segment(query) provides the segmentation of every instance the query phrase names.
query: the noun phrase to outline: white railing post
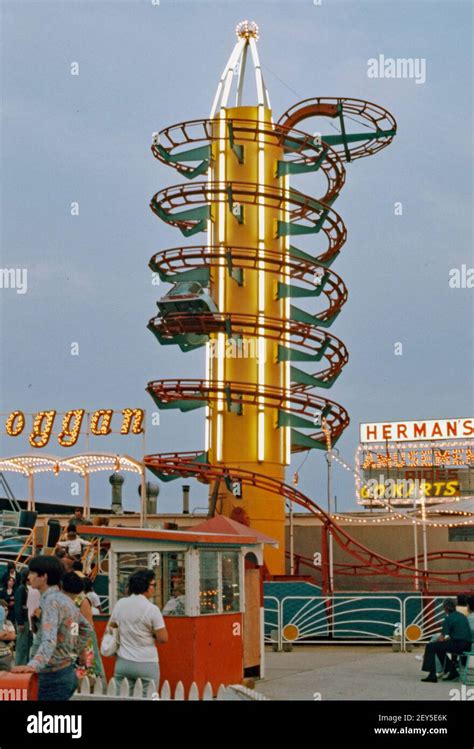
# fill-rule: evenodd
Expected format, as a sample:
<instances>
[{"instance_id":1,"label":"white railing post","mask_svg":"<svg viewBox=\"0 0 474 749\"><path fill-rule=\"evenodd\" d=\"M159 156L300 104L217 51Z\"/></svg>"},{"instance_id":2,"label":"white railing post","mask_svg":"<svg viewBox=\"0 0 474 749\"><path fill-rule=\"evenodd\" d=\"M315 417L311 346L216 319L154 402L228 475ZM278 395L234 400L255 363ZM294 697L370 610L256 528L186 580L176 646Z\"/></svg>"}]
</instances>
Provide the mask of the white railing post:
<instances>
[{"instance_id":1,"label":"white railing post","mask_svg":"<svg viewBox=\"0 0 474 749\"><path fill-rule=\"evenodd\" d=\"M202 700L204 701L208 701L213 700L213 692L212 685L208 682L207 682L204 688Z\"/></svg>"},{"instance_id":2,"label":"white railing post","mask_svg":"<svg viewBox=\"0 0 474 749\"><path fill-rule=\"evenodd\" d=\"M171 700L171 692L170 685L168 680L166 680L163 684L161 691L161 700L165 700L167 701Z\"/></svg>"},{"instance_id":3,"label":"white railing post","mask_svg":"<svg viewBox=\"0 0 474 749\"><path fill-rule=\"evenodd\" d=\"M176 701L184 701L185 699L184 687L183 682L179 681L176 686L175 690L174 699Z\"/></svg>"}]
</instances>

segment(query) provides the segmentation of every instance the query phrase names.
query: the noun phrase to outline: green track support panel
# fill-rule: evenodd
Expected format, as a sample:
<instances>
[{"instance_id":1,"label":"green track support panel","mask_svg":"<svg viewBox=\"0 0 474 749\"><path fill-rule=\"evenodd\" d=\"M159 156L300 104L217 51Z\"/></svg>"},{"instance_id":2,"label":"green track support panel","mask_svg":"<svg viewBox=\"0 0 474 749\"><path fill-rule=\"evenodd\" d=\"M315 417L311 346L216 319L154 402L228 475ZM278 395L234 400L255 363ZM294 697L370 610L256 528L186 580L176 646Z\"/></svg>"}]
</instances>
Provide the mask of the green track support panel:
<instances>
[{"instance_id":1,"label":"green track support panel","mask_svg":"<svg viewBox=\"0 0 474 749\"><path fill-rule=\"evenodd\" d=\"M167 410L178 409L183 412L186 412L200 408L206 407L206 402L199 400L189 400L185 399L179 400L175 400L171 402L162 402L152 394L151 395L152 399L160 410Z\"/></svg>"},{"instance_id":2,"label":"green track support panel","mask_svg":"<svg viewBox=\"0 0 474 749\"><path fill-rule=\"evenodd\" d=\"M326 450L326 445L325 441L321 442L313 439L307 436L302 434L296 430L292 429L291 434L291 442L292 446L298 447L302 447L310 449Z\"/></svg>"},{"instance_id":3,"label":"green track support panel","mask_svg":"<svg viewBox=\"0 0 474 749\"><path fill-rule=\"evenodd\" d=\"M167 483L175 480L181 478L181 474L169 474L163 473L158 470L151 467L147 466L148 470L150 470L152 474L154 474L159 480Z\"/></svg>"},{"instance_id":4,"label":"green track support panel","mask_svg":"<svg viewBox=\"0 0 474 749\"><path fill-rule=\"evenodd\" d=\"M198 409L206 407L206 402L198 400L194 401L195 400L183 400L181 401L176 401L180 411L184 413L189 411Z\"/></svg>"},{"instance_id":5,"label":"green track support panel","mask_svg":"<svg viewBox=\"0 0 474 749\"><path fill-rule=\"evenodd\" d=\"M207 220L203 219L204 220L199 221L195 226L189 229L180 229L181 233L186 237L193 236L195 234L206 230L207 226Z\"/></svg>"},{"instance_id":6,"label":"green track support panel","mask_svg":"<svg viewBox=\"0 0 474 749\"><path fill-rule=\"evenodd\" d=\"M291 161L278 160L276 172L276 176L280 177L286 175L297 174L314 172L319 170L322 160L321 158L317 161L309 164L293 162Z\"/></svg>"},{"instance_id":7,"label":"green track support panel","mask_svg":"<svg viewBox=\"0 0 474 749\"><path fill-rule=\"evenodd\" d=\"M339 251L332 256L330 260L326 261L320 261L315 259L314 257L292 245L291 245L289 249L289 254L293 257L308 261L312 263L316 263L322 267L329 268L338 256L340 254Z\"/></svg>"},{"instance_id":8,"label":"green track support panel","mask_svg":"<svg viewBox=\"0 0 474 749\"><path fill-rule=\"evenodd\" d=\"M328 274L324 274L319 285L314 289L308 289L293 284L289 284L278 282L277 298L280 299L290 297L294 298L303 297L317 297L321 294L328 279Z\"/></svg>"},{"instance_id":9,"label":"green track support panel","mask_svg":"<svg viewBox=\"0 0 474 749\"><path fill-rule=\"evenodd\" d=\"M227 410L230 412L240 414L242 413L242 403L232 403L231 391L230 386L225 386L225 393L227 406Z\"/></svg>"},{"instance_id":10,"label":"green track support panel","mask_svg":"<svg viewBox=\"0 0 474 749\"><path fill-rule=\"evenodd\" d=\"M318 233L320 230L320 225L308 226L289 222L279 221L277 223L277 235L278 237L299 235L312 234Z\"/></svg>"},{"instance_id":11,"label":"green track support panel","mask_svg":"<svg viewBox=\"0 0 474 749\"><path fill-rule=\"evenodd\" d=\"M244 163L244 145L237 145L235 142L232 122L228 122L228 127L229 139L230 145L232 150L236 156L238 161L240 164Z\"/></svg>"},{"instance_id":12,"label":"green track support panel","mask_svg":"<svg viewBox=\"0 0 474 749\"><path fill-rule=\"evenodd\" d=\"M396 131L392 129L387 131L379 131L369 134L364 133L354 134L349 134L344 137L341 135L330 135L322 136L322 140L329 145L339 145L347 143L376 140L385 137L389 137L395 135Z\"/></svg>"},{"instance_id":13,"label":"green track support panel","mask_svg":"<svg viewBox=\"0 0 474 749\"><path fill-rule=\"evenodd\" d=\"M329 341L325 340L324 344L320 348L315 354L311 354L279 344L278 349L278 355L277 359L279 362L286 361L299 361L320 362L329 345Z\"/></svg>"},{"instance_id":14,"label":"green track support panel","mask_svg":"<svg viewBox=\"0 0 474 749\"><path fill-rule=\"evenodd\" d=\"M299 150L304 143L303 139L292 138L286 137L283 142L284 148L290 151L294 152Z\"/></svg>"},{"instance_id":15,"label":"green track support panel","mask_svg":"<svg viewBox=\"0 0 474 749\"><path fill-rule=\"evenodd\" d=\"M330 327L334 322L338 316L340 314L341 310L336 311L333 315L326 319L322 320L318 318L318 326L326 329Z\"/></svg>"},{"instance_id":16,"label":"green track support panel","mask_svg":"<svg viewBox=\"0 0 474 749\"><path fill-rule=\"evenodd\" d=\"M203 347L207 341L206 342L198 343L190 343L186 342L185 344L179 344L180 349L185 353L189 352ZM209 340L208 336L207 335L207 340Z\"/></svg>"},{"instance_id":17,"label":"green track support panel","mask_svg":"<svg viewBox=\"0 0 474 749\"><path fill-rule=\"evenodd\" d=\"M340 372L335 376L325 381L317 377L311 375L293 366L290 368L290 376L292 382L313 387L318 387L326 389L330 389L341 373Z\"/></svg>"},{"instance_id":18,"label":"green track support panel","mask_svg":"<svg viewBox=\"0 0 474 749\"><path fill-rule=\"evenodd\" d=\"M239 286L243 286L243 279L244 277L243 268L234 268L233 264L232 255L231 251L226 251L226 257L227 267L229 275Z\"/></svg>"},{"instance_id":19,"label":"green track support panel","mask_svg":"<svg viewBox=\"0 0 474 749\"><path fill-rule=\"evenodd\" d=\"M209 462L208 453L204 451L203 453L196 457L194 461L192 461L191 465L194 463L200 464Z\"/></svg>"},{"instance_id":20,"label":"green track support panel","mask_svg":"<svg viewBox=\"0 0 474 749\"><path fill-rule=\"evenodd\" d=\"M288 413L282 410L278 410L278 415L277 426L280 427L297 427L309 429L314 429L315 427L314 423L309 419L309 420L295 414Z\"/></svg>"},{"instance_id":21,"label":"green track support panel","mask_svg":"<svg viewBox=\"0 0 474 749\"><path fill-rule=\"evenodd\" d=\"M210 145L193 148L186 151L182 151L178 153L171 154L159 144L154 146L155 147L167 163L178 164L189 161L205 161L209 162L211 157L211 147Z\"/></svg>"},{"instance_id":22,"label":"green track support panel","mask_svg":"<svg viewBox=\"0 0 474 749\"><path fill-rule=\"evenodd\" d=\"M148 470L149 470L159 479L164 482L170 482L182 477L181 473L172 474L162 473L158 470L147 466ZM194 461L190 463L190 468L193 464L204 463L208 463L208 456L206 452L202 452Z\"/></svg>"},{"instance_id":23,"label":"green track support panel","mask_svg":"<svg viewBox=\"0 0 474 749\"><path fill-rule=\"evenodd\" d=\"M182 272L173 274L169 273L161 272L157 269L160 279L165 282L174 283L186 280L199 282L204 286L208 286L210 282L210 268L203 266L202 267L190 269Z\"/></svg>"},{"instance_id":24,"label":"green track support panel","mask_svg":"<svg viewBox=\"0 0 474 749\"><path fill-rule=\"evenodd\" d=\"M233 195L232 184L228 184L226 188L228 207L231 214L236 219L239 224L242 224L244 220L243 206L238 203L239 202L234 202Z\"/></svg>"},{"instance_id":25,"label":"green track support panel","mask_svg":"<svg viewBox=\"0 0 474 749\"><path fill-rule=\"evenodd\" d=\"M209 145L196 148L186 151L182 151L176 154L171 154L159 144L154 147L168 164L177 164L177 169L186 179L192 179L207 172L209 167L211 156L211 148ZM184 167L183 164L189 161L201 161L194 169Z\"/></svg>"},{"instance_id":26,"label":"green track support panel","mask_svg":"<svg viewBox=\"0 0 474 749\"><path fill-rule=\"evenodd\" d=\"M309 324L315 326L319 325L320 322L317 316L311 315L305 311L291 305L290 308L290 318L295 321Z\"/></svg>"},{"instance_id":27,"label":"green track support panel","mask_svg":"<svg viewBox=\"0 0 474 749\"><path fill-rule=\"evenodd\" d=\"M343 107L341 102L339 102L337 107L338 111L340 125L341 129L341 133L343 140L344 149L347 161L350 163L352 159L351 160L351 155L347 145L347 137L343 113Z\"/></svg>"},{"instance_id":28,"label":"green track support panel","mask_svg":"<svg viewBox=\"0 0 474 749\"><path fill-rule=\"evenodd\" d=\"M316 316L311 315L305 311L291 305L290 310L290 318L296 322L306 323L311 325L326 328L330 327L341 311L340 309L328 318L323 320Z\"/></svg>"},{"instance_id":29,"label":"green track support panel","mask_svg":"<svg viewBox=\"0 0 474 749\"><path fill-rule=\"evenodd\" d=\"M178 170L182 175L191 180L200 175L207 173L209 166L209 161L204 161L192 170L187 169L187 170L180 169L178 166Z\"/></svg>"},{"instance_id":30,"label":"green track support panel","mask_svg":"<svg viewBox=\"0 0 474 749\"><path fill-rule=\"evenodd\" d=\"M210 205L201 206L178 213L171 214L161 208L159 204L152 200L153 207L158 216L167 223L169 223L181 220L198 220L197 224L189 229L184 229L179 227L182 234L187 237L206 229L207 221L210 216Z\"/></svg>"}]
</instances>

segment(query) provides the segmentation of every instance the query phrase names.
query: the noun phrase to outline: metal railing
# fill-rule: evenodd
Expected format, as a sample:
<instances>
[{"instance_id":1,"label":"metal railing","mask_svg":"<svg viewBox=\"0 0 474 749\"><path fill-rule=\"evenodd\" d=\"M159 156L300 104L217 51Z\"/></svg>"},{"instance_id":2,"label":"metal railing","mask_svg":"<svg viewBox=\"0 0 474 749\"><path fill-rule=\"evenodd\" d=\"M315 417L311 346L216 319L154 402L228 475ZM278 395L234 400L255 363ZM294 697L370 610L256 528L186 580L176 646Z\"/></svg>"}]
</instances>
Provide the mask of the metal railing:
<instances>
[{"instance_id":1,"label":"metal railing","mask_svg":"<svg viewBox=\"0 0 474 749\"><path fill-rule=\"evenodd\" d=\"M325 596L286 596L280 600L272 597L272 607L267 607L267 601L271 597L265 596L265 641L278 643L278 649L282 649L284 643L299 644L366 644L370 643L391 644L396 640L394 633L398 626L403 625L403 602L400 597L393 595L377 595L363 596L348 594L331 597ZM274 626L277 632L272 635L270 626Z\"/></svg>"},{"instance_id":2,"label":"metal railing","mask_svg":"<svg viewBox=\"0 0 474 749\"><path fill-rule=\"evenodd\" d=\"M403 602L402 635L402 650L405 650L407 644L424 644L430 641L433 635L441 632L443 621L446 615L443 606L443 602L446 596L421 596L412 595L405 598Z\"/></svg>"},{"instance_id":3,"label":"metal railing","mask_svg":"<svg viewBox=\"0 0 474 749\"><path fill-rule=\"evenodd\" d=\"M284 643L301 644L366 644L370 643L387 644L400 643L400 650L405 653L407 646L427 644L441 630L445 614L443 607L444 596L408 595L402 597L389 594L383 595L379 594L369 595L339 594L333 597L317 596L286 596L281 599L271 596L264 596L264 607L265 643L278 643L278 650L282 649Z\"/></svg>"}]
</instances>

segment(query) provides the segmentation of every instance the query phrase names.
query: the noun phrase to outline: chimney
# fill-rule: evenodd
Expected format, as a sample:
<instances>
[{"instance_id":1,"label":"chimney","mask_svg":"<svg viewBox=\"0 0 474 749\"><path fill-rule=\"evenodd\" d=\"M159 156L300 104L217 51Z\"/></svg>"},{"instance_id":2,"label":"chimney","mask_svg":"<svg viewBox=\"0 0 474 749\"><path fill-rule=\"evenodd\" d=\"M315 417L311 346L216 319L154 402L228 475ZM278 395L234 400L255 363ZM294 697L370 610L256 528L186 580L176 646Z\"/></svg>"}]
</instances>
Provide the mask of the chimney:
<instances>
[{"instance_id":1,"label":"chimney","mask_svg":"<svg viewBox=\"0 0 474 749\"><path fill-rule=\"evenodd\" d=\"M122 487L125 479L120 473L114 473L109 477L109 481L112 486L112 512L116 514L120 514L123 512L122 501Z\"/></svg>"},{"instance_id":2,"label":"chimney","mask_svg":"<svg viewBox=\"0 0 474 749\"><path fill-rule=\"evenodd\" d=\"M183 514L189 514L189 499L190 485L184 485L182 486L183 498Z\"/></svg>"},{"instance_id":3,"label":"chimney","mask_svg":"<svg viewBox=\"0 0 474 749\"><path fill-rule=\"evenodd\" d=\"M159 494L160 490L159 485L151 482L146 482L145 486L147 502L147 514L157 514L157 498ZM141 499L142 487L141 482L138 487L138 493Z\"/></svg>"}]
</instances>

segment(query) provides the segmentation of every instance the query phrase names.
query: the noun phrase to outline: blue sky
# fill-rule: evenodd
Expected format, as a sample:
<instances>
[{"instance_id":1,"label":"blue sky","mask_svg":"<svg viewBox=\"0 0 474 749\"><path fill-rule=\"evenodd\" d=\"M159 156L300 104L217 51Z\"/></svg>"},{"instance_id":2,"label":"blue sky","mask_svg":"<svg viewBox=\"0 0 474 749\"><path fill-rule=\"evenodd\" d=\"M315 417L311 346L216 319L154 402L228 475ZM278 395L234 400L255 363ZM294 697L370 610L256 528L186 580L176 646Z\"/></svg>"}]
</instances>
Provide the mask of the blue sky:
<instances>
[{"instance_id":1,"label":"blue sky","mask_svg":"<svg viewBox=\"0 0 474 749\"><path fill-rule=\"evenodd\" d=\"M202 350L184 355L172 347L160 348L145 326L155 310L156 293L147 264L157 250L181 244L180 233L159 222L148 207L150 197L160 188L183 180L153 159L149 149L151 133L175 122L207 117L222 69L235 41L234 26L246 17L256 20L261 32L259 51L275 118L300 99L321 95L368 99L390 110L398 121L398 134L392 145L375 156L347 165L347 182L335 206L348 228L348 241L333 268L347 284L350 298L331 330L349 349L351 360L329 395L347 408L352 423L337 446L346 460L352 463L361 421L470 416L472 411L472 290L449 288L449 269L472 266L472 168L470 143L472 100L471 4L467 2L322 2L320 7L308 2L148 2L25 2L1 2L3 29L2 70L2 268L28 268L28 294L0 289L2 345L0 411L49 409L145 407L151 414L153 404L144 389L150 379L196 376L205 369ZM204 444L203 412L167 412L147 436L147 452L200 449ZM378 56L426 58L426 81L368 78L367 60ZM326 505L325 456L311 452L300 474L300 489ZM37 480L37 498L70 501L71 476ZM113 436L91 444L95 449L141 456L141 439ZM334 480L339 510L355 508L351 475L336 468ZM179 510L182 480L161 486L159 505L162 511ZM92 503L108 507L111 489L104 475L92 479ZM0 450L3 457L26 451L25 439L5 437L2 416ZM125 507L137 508L136 478L129 475L124 486ZM316 196L319 179L308 175L293 182L298 189ZM206 488L192 481L192 506L206 504ZM19 498L27 493L26 481L8 476ZM297 454L288 473L289 478L305 457ZM80 356L70 356L71 342L79 342ZM394 343L403 342L403 356L394 356ZM79 216L69 215L72 201L79 202ZM394 215L394 202L403 203L403 216ZM79 76L70 76L70 65L79 62ZM47 452L60 454L53 440Z\"/></svg>"}]
</instances>

